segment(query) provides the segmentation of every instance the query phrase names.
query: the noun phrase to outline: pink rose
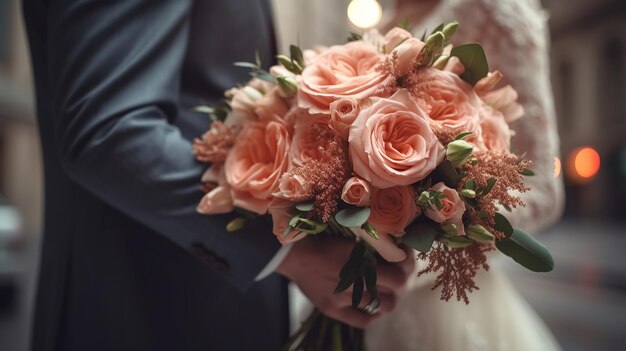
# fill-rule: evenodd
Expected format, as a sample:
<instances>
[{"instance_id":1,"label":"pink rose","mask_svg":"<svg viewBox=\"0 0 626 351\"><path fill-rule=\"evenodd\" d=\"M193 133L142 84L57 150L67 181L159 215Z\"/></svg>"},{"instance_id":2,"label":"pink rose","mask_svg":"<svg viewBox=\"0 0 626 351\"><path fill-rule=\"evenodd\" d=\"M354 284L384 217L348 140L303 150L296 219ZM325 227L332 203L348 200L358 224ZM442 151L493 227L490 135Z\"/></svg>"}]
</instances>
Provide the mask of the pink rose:
<instances>
[{"instance_id":1,"label":"pink rose","mask_svg":"<svg viewBox=\"0 0 626 351\"><path fill-rule=\"evenodd\" d=\"M370 236L366 231L359 227L352 227L351 230L355 235L369 244L388 262L401 262L407 259L406 252L400 248L398 246L393 237L385 233L379 233L379 238L377 239Z\"/></svg>"},{"instance_id":2,"label":"pink rose","mask_svg":"<svg viewBox=\"0 0 626 351\"><path fill-rule=\"evenodd\" d=\"M354 122L359 111L358 100L350 97L346 97L334 101L330 106L330 126L339 136L345 140L348 140L350 126Z\"/></svg>"},{"instance_id":3,"label":"pink rose","mask_svg":"<svg viewBox=\"0 0 626 351\"><path fill-rule=\"evenodd\" d=\"M294 242L306 237L306 234L296 229L291 229L287 235L288 236L282 236L289 225L289 221L298 212L294 210L294 204L290 201L278 198L272 199L272 201L268 209L268 211L272 218L273 230L274 235L276 235L277 239L283 244Z\"/></svg>"},{"instance_id":4,"label":"pink rose","mask_svg":"<svg viewBox=\"0 0 626 351\"><path fill-rule=\"evenodd\" d=\"M407 186L398 186L390 188L382 189L373 188L370 204L371 212L369 219L369 223L373 225L379 232L388 233L397 236L401 236L405 234L404 229L419 215L420 211L416 203L415 194L412 188Z\"/></svg>"},{"instance_id":5,"label":"pink rose","mask_svg":"<svg viewBox=\"0 0 626 351\"><path fill-rule=\"evenodd\" d=\"M356 177L351 177L345 184L343 188L341 197L344 202L357 206L364 207L369 205L370 201L370 186L367 182L360 178Z\"/></svg>"},{"instance_id":6,"label":"pink rose","mask_svg":"<svg viewBox=\"0 0 626 351\"><path fill-rule=\"evenodd\" d=\"M396 47L391 53L392 57L397 56L396 67L395 74L401 76L406 74L412 70L413 66L417 63L416 60L425 44L425 43L415 38L411 38L406 40Z\"/></svg>"},{"instance_id":7,"label":"pink rose","mask_svg":"<svg viewBox=\"0 0 626 351\"><path fill-rule=\"evenodd\" d=\"M431 129L428 123L426 114L421 110L407 91L402 89L389 98L381 98L374 101L372 105L360 111L350 130L349 137L349 150L354 172L364 179L371 182L373 186L380 188L386 188L398 185L409 185L423 179L434 170L444 157L444 149Z\"/></svg>"},{"instance_id":8,"label":"pink rose","mask_svg":"<svg viewBox=\"0 0 626 351\"><path fill-rule=\"evenodd\" d=\"M481 130L481 143L476 143L479 149L485 149L491 151L502 153L506 153L510 152L510 146L511 132L509 127L505 120L504 116L497 110L483 103L481 110L481 118L480 122Z\"/></svg>"},{"instance_id":9,"label":"pink rose","mask_svg":"<svg viewBox=\"0 0 626 351\"><path fill-rule=\"evenodd\" d=\"M307 195L309 191L309 185L307 184L302 176L289 173L284 173L279 182L278 191L273 194L277 197L288 200L303 200L303 197Z\"/></svg>"},{"instance_id":10,"label":"pink rose","mask_svg":"<svg viewBox=\"0 0 626 351\"><path fill-rule=\"evenodd\" d=\"M440 191L445 197L441 199L442 209L440 210L435 207L426 210L425 215L429 218L438 223L449 224L455 224L457 227L457 233L461 235L464 231L462 217L466 209L464 201L460 197L456 190L448 187L442 182L439 182L431 187L431 190Z\"/></svg>"},{"instance_id":11,"label":"pink rose","mask_svg":"<svg viewBox=\"0 0 626 351\"><path fill-rule=\"evenodd\" d=\"M314 130L320 128L325 129L329 129L328 125L329 125L330 116L321 114L313 115L308 114L305 110L300 110L295 118L293 138L291 145L290 156L291 162L296 165L302 165L308 159L320 159L320 151L318 147L318 137Z\"/></svg>"},{"instance_id":12,"label":"pink rose","mask_svg":"<svg viewBox=\"0 0 626 351\"><path fill-rule=\"evenodd\" d=\"M227 181L231 188L235 206L260 214L265 214L272 198L272 194L277 190L280 178L288 167L289 135L284 125L276 122L263 123L257 122L251 122L245 126L240 134L237 142L227 157L224 165Z\"/></svg>"},{"instance_id":13,"label":"pink rose","mask_svg":"<svg viewBox=\"0 0 626 351\"><path fill-rule=\"evenodd\" d=\"M230 99L230 105L232 109L225 122L229 125L242 125L247 121L256 120L255 110L257 101L261 100L265 94L271 90L274 87L272 83L266 82L256 78L254 78L248 82L245 86L241 87L232 88L226 91L225 95Z\"/></svg>"},{"instance_id":14,"label":"pink rose","mask_svg":"<svg viewBox=\"0 0 626 351\"><path fill-rule=\"evenodd\" d=\"M479 132L479 118L478 111L480 100L471 86L454 73L432 69L424 69L417 87L422 93L418 102L421 107L426 111L434 128L458 132Z\"/></svg>"},{"instance_id":15,"label":"pink rose","mask_svg":"<svg viewBox=\"0 0 626 351\"><path fill-rule=\"evenodd\" d=\"M387 78L387 74L377 68L384 58L383 54L379 53L375 47L360 41L356 41L343 45L333 46L319 55L313 63L306 67L302 73L302 82L298 91L298 101L299 107L306 109L312 114L320 113L329 114L331 102L343 97L352 97L356 99L361 99L373 95Z\"/></svg>"},{"instance_id":16,"label":"pink rose","mask_svg":"<svg viewBox=\"0 0 626 351\"><path fill-rule=\"evenodd\" d=\"M384 39L384 49L385 53L390 53L400 44L404 41L408 39L413 37L411 33L406 30L399 27L394 27L385 34Z\"/></svg>"}]
</instances>

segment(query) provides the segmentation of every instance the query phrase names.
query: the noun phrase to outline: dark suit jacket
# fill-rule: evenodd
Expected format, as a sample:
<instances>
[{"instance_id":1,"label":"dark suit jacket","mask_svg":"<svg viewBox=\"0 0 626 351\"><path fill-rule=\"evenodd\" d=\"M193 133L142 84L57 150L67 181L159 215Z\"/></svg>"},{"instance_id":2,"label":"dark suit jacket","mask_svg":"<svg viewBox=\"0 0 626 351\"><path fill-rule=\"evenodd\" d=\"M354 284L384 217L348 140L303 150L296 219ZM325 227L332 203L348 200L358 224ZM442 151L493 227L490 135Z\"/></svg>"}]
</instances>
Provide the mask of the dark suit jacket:
<instances>
[{"instance_id":1,"label":"dark suit jacket","mask_svg":"<svg viewBox=\"0 0 626 351\"><path fill-rule=\"evenodd\" d=\"M247 71L233 67L232 61L253 60L255 48L260 47L265 64L273 59L274 43L269 4L259 0L23 0L35 76L38 118L45 165L45 231L33 337L32 350L277 350L287 335L286 283L276 275L254 285L254 279L280 246L267 228L249 229L231 234L225 232L226 216L200 216L194 210L201 197L199 181L205 166L194 161L190 141L208 128L208 117L189 111L192 106L221 99L224 90L248 79Z\"/></svg>"}]
</instances>

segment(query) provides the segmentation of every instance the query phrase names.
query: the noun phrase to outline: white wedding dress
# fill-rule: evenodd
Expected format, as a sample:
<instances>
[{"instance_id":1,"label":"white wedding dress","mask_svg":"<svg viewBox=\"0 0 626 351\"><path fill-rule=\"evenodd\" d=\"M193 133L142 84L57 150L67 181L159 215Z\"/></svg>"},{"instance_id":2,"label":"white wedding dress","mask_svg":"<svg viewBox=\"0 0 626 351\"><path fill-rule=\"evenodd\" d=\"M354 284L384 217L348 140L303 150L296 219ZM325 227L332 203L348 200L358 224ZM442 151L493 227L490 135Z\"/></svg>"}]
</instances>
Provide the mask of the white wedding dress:
<instances>
[{"instance_id":1,"label":"white wedding dress","mask_svg":"<svg viewBox=\"0 0 626 351\"><path fill-rule=\"evenodd\" d=\"M443 0L414 33L419 37L426 27L431 29L444 22L459 20L460 26L454 38L456 43L480 42L485 49L491 69L498 69L504 74L506 82L515 88L526 111L525 116L511 126L517 132L512 144L517 154L526 153L526 158L533 160L536 176L528 178L527 184L534 189L522 197L528 206L516 209L508 216L513 224L530 232L535 232L555 221L560 214L563 202L562 182L555 176L554 161L560 151L550 82L548 48L547 14L542 9L539 0ZM434 276L423 276L412 281L410 291L393 312L383 317L367 329L366 338L369 351L438 350L468 351L475 350L516 350L549 351L561 349L543 322L517 292L499 266L499 262L507 258L496 252L489 259L490 271L481 271L475 279L480 290L470 294L470 305L455 301L441 302L438 291L431 291Z\"/></svg>"}]
</instances>

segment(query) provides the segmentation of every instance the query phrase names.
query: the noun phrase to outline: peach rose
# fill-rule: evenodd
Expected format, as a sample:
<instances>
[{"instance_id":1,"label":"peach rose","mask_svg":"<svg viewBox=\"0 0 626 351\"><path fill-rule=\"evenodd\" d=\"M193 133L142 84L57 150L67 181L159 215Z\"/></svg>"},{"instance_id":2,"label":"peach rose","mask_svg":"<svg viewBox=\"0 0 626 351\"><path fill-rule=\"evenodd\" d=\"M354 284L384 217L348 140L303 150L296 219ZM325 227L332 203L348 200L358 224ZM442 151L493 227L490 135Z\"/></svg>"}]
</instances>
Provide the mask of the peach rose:
<instances>
[{"instance_id":1,"label":"peach rose","mask_svg":"<svg viewBox=\"0 0 626 351\"><path fill-rule=\"evenodd\" d=\"M254 78L248 82L245 86L241 87L232 88L226 91L225 96L230 99L230 105L232 110L227 117L226 124L231 125L242 125L248 121L256 120L255 110L257 102L262 99L265 94L273 88L273 84L256 78Z\"/></svg>"},{"instance_id":2,"label":"peach rose","mask_svg":"<svg viewBox=\"0 0 626 351\"><path fill-rule=\"evenodd\" d=\"M289 225L289 221L298 212L294 210L294 204L290 201L278 198L274 198L269 206L268 211L272 218L273 232L281 244L285 244L297 241L307 236L306 234L296 229L291 229L287 235L288 236L282 236Z\"/></svg>"},{"instance_id":3,"label":"peach rose","mask_svg":"<svg viewBox=\"0 0 626 351\"><path fill-rule=\"evenodd\" d=\"M298 101L299 107L306 109L312 114L322 113L329 114L331 102L343 97L352 97L356 99L361 99L373 95L388 77L385 73L376 69L380 62L384 59L384 55L378 52L376 47L360 41L356 41L343 45L333 46L319 55L316 60L304 69L301 76L302 81L298 93Z\"/></svg>"},{"instance_id":4,"label":"peach rose","mask_svg":"<svg viewBox=\"0 0 626 351\"><path fill-rule=\"evenodd\" d=\"M307 184L302 176L289 173L284 173L279 182L278 191L274 193L274 196L284 199L289 200L301 200L309 191L309 185Z\"/></svg>"},{"instance_id":5,"label":"peach rose","mask_svg":"<svg viewBox=\"0 0 626 351\"><path fill-rule=\"evenodd\" d=\"M395 236L401 236L405 234L404 229L419 215L420 211L416 203L415 194L412 188L407 186L398 186L390 188L382 189L373 188L370 204L371 212L369 219L369 223L373 225L379 232L388 233Z\"/></svg>"},{"instance_id":6,"label":"peach rose","mask_svg":"<svg viewBox=\"0 0 626 351\"><path fill-rule=\"evenodd\" d=\"M460 235L464 233L462 218L466 208L464 202L460 197L456 190L448 187L442 182L439 182L431 187L431 190L440 191L445 197L441 199L442 209L440 210L435 207L426 209L425 214L427 217L438 223L447 224L455 224L457 227L457 233Z\"/></svg>"},{"instance_id":7,"label":"peach rose","mask_svg":"<svg viewBox=\"0 0 626 351\"><path fill-rule=\"evenodd\" d=\"M427 113L433 127L456 132L479 132L479 117L478 112L480 100L474 91L471 85L465 82L457 75L450 72L433 69L424 69L417 87L422 93L418 102L420 106Z\"/></svg>"},{"instance_id":8,"label":"peach rose","mask_svg":"<svg viewBox=\"0 0 626 351\"><path fill-rule=\"evenodd\" d=\"M320 129L329 129L330 116L321 114L313 115L308 114L305 110L300 110L296 117L295 116L293 139L291 144L290 157L292 163L296 165L302 165L308 159L320 159L320 151L318 147L318 139L315 131Z\"/></svg>"},{"instance_id":9,"label":"peach rose","mask_svg":"<svg viewBox=\"0 0 626 351\"><path fill-rule=\"evenodd\" d=\"M370 187L369 183L358 177L351 177L345 184L343 188L341 197L344 202L357 206L364 207L369 205L370 201Z\"/></svg>"},{"instance_id":10,"label":"peach rose","mask_svg":"<svg viewBox=\"0 0 626 351\"><path fill-rule=\"evenodd\" d=\"M372 105L362 110L350 128L349 139L349 150L354 172L374 186L380 188L386 188L398 185L408 185L424 179L444 159L444 148L438 140L428 124L426 114L421 110L407 91L402 89L389 98L381 98L374 101Z\"/></svg>"},{"instance_id":11,"label":"peach rose","mask_svg":"<svg viewBox=\"0 0 626 351\"><path fill-rule=\"evenodd\" d=\"M413 67L416 62L416 60L425 44L425 43L415 38L409 38L396 47L391 54L393 58L397 56L396 69L396 74L401 76L407 74Z\"/></svg>"},{"instance_id":12,"label":"peach rose","mask_svg":"<svg viewBox=\"0 0 626 351\"><path fill-rule=\"evenodd\" d=\"M394 27L385 34L384 39L384 52L388 54L392 52L396 47L406 40L413 37L411 33L404 29L399 27Z\"/></svg>"},{"instance_id":13,"label":"peach rose","mask_svg":"<svg viewBox=\"0 0 626 351\"><path fill-rule=\"evenodd\" d=\"M285 100L279 95L277 86L269 91L259 100L254 105L254 111L257 117L260 122L266 122L275 121L280 123L284 123L284 117L289 110L289 107Z\"/></svg>"},{"instance_id":14,"label":"peach rose","mask_svg":"<svg viewBox=\"0 0 626 351\"><path fill-rule=\"evenodd\" d=\"M273 194L278 188L280 178L288 167L288 155L290 143L288 132L283 124L275 122L264 123L252 122L245 126L240 135L237 142L227 157L224 166L227 181L231 188L235 206L260 214L266 213Z\"/></svg>"},{"instance_id":15,"label":"peach rose","mask_svg":"<svg viewBox=\"0 0 626 351\"><path fill-rule=\"evenodd\" d=\"M398 246L393 237L385 233L379 233L379 238L377 239L370 236L366 231L359 227L354 227L350 230L359 238L365 241L369 244L388 262L403 262L407 257L406 252L400 248Z\"/></svg>"},{"instance_id":16,"label":"peach rose","mask_svg":"<svg viewBox=\"0 0 626 351\"><path fill-rule=\"evenodd\" d=\"M476 143L479 149L487 150L502 153L506 153L510 152L510 148L511 132L509 127L505 120L504 116L497 110L483 103L481 109L481 118L480 122L481 132L480 143Z\"/></svg>"},{"instance_id":17,"label":"peach rose","mask_svg":"<svg viewBox=\"0 0 626 351\"><path fill-rule=\"evenodd\" d=\"M330 106L330 126L339 136L345 140L348 140L350 126L354 122L359 111L359 101L350 97L346 97L334 101Z\"/></svg>"},{"instance_id":18,"label":"peach rose","mask_svg":"<svg viewBox=\"0 0 626 351\"><path fill-rule=\"evenodd\" d=\"M495 87L499 81L504 77L499 71L489 72L489 74L477 82L475 86L475 89L478 95L489 105L502 113L507 123L511 123L523 116L524 112L523 106L517 102L518 96L517 92L509 85L499 89L495 89Z\"/></svg>"}]
</instances>

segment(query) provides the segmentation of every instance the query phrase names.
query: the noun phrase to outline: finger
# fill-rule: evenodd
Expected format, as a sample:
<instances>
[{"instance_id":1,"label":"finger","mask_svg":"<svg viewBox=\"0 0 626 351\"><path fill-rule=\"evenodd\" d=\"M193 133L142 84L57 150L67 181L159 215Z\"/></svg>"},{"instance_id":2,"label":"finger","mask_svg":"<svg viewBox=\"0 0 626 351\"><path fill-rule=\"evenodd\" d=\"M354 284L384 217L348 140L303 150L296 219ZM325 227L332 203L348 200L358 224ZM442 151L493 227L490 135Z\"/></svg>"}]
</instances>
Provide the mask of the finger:
<instances>
[{"instance_id":1,"label":"finger","mask_svg":"<svg viewBox=\"0 0 626 351\"><path fill-rule=\"evenodd\" d=\"M396 294L390 293L379 293L378 298L380 304L378 308L378 313L385 314L390 312L395 309L398 301ZM372 302L372 298L369 293L365 293L361 302L359 306L360 309L363 309Z\"/></svg>"},{"instance_id":2,"label":"finger","mask_svg":"<svg viewBox=\"0 0 626 351\"><path fill-rule=\"evenodd\" d=\"M403 286L406 282L409 275L397 264L393 264L385 262L382 262L376 265L377 277L377 285L381 287L393 291Z\"/></svg>"},{"instance_id":3,"label":"finger","mask_svg":"<svg viewBox=\"0 0 626 351\"><path fill-rule=\"evenodd\" d=\"M407 255L407 259L399 263L400 267L404 271L409 274L413 274L415 270L416 265L415 250L405 245L402 245L402 247L405 251Z\"/></svg>"},{"instance_id":4,"label":"finger","mask_svg":"<svg viewBox=\"0 0 626 351\"><path fill-rule=\"evenodd\" d=\"M361 329L365 329L367 326L380 317L380 313L378 313L371 315L361 310L358 310L351 307L346 307L338 311L338 316L334 317L337 319L354 327Z\"/></svg>"}]
</instances>

